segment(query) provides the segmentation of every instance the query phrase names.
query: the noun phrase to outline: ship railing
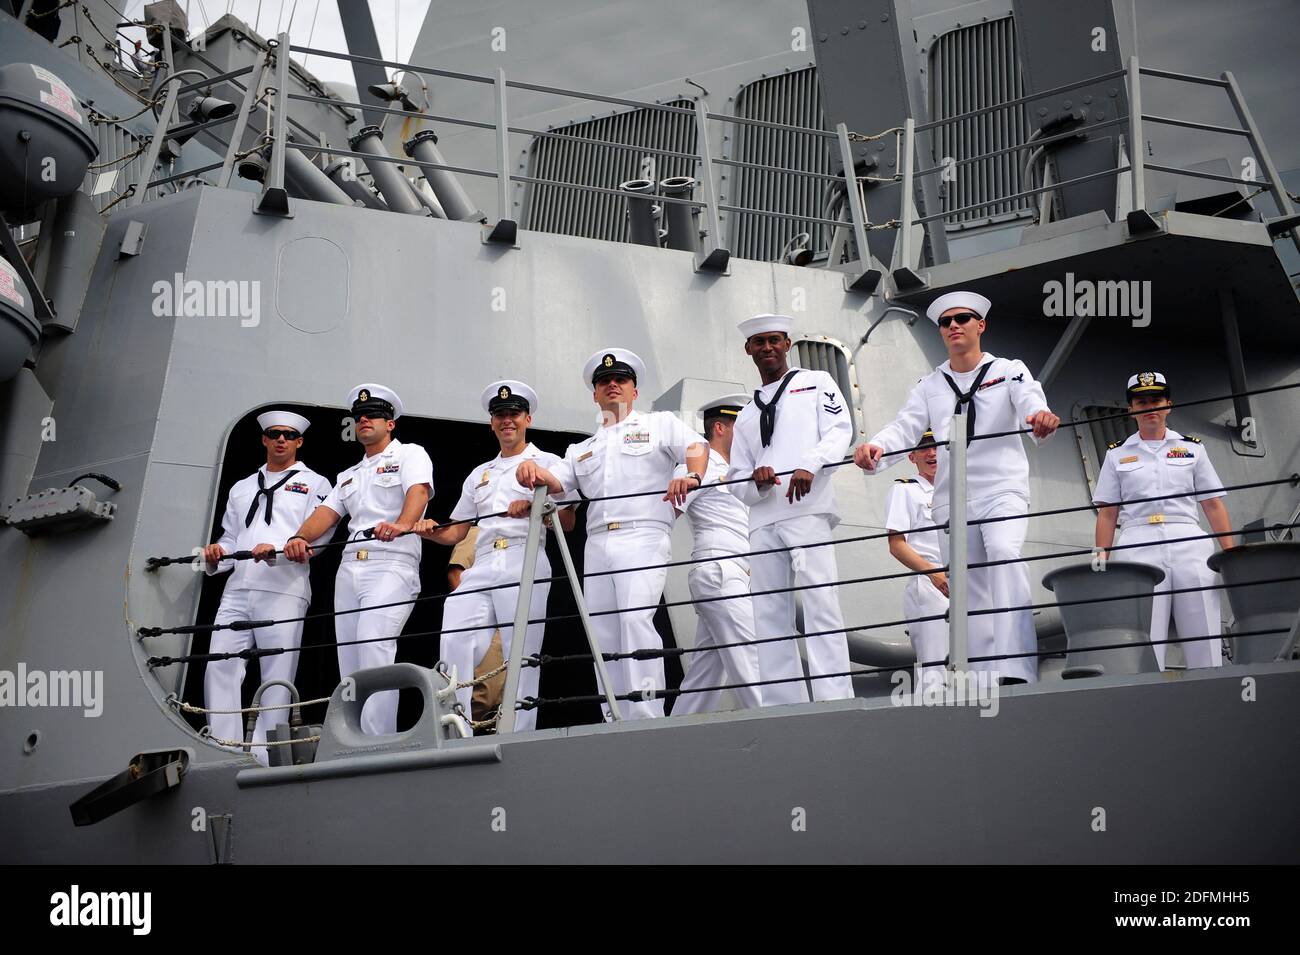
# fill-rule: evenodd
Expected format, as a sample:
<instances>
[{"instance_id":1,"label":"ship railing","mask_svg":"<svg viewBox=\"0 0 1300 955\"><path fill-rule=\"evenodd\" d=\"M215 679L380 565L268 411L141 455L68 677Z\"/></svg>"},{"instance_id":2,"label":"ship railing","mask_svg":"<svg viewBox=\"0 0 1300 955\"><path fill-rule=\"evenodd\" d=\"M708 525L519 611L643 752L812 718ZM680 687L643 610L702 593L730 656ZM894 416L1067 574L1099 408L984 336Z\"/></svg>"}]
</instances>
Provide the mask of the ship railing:
<instances>
[{"instance_id":1,"label":"ship railing","mask_svg":"<svg viewBox=\"0 0 1300 955\"><path fill-rule=\"evenodd\" d=\"M519 709L564 703L600 703L614 721L623 719L620 703L677 698L684 692L716 692L740 688L740 684L683 690L661 687L618 693L605 665L623 659L662 659L694 653L892 628L930 621L947 621L949 642L946 660L917 660L919 668L942 667L950 674L966 673L972 666L1055 655L1062 651L1038 649L1013 653L970 656L968 622L974 617L1151 598L1151 593L1109 593L1016 606L969 608L969 572L1009 564L1085 558L1094 565L1115 553L1132 553L1141 564L1143 551L1192 541L1217 540L1228 548L1250 527L1195 533L1163 539L1066 550L1028 556L969 562L966 529L982 525L1098 511L1099 504L1070 505L1010 515L968 519L965 472L968 442L964 415L954 415L948 437L935 443L948 450L951 479L950 509L947 522L910 529L907 533L942 532L948 534L949 552L945 566L923 571L910 570L752 592L661 602L645 606L589 611L583 596L584 579L755 557L794 549L783 547L578 574L560 521L551 521L564 566L563 573L537 580L536 569L544 539L543 518L558 506L580 503L576 500L550 501L544 486L533 494L524 559L519 580L488 587L420 596L384 606L412 604L501 589L519 588L503 700L516 701L522 667L586 661L594 665L599 693L593 696L517 700ZM821 588L904 580L938 572L948 574L950 602L946 613L863 623L824 633L798 632L706 647L645 649L628 652L602 651L591 618L683 606L695 607L706 601L742 599ZM556 657L524 655L524 635L531 624L579 623L590 652ZM530 618L529 613L534 585L567 582L576 604L577 613ZM1234 640L1284 635L1272 660L1290 660L1300 637L1299 611L1288 625L1232 631ZM150 668L284 652L284 648L252 648L239 651L148 657ZM1300 575L1282 575L1165 590L1170 594L1282 585L1293 591ZM209 633L222 629L247 629L289 622L276 620L139 629L141 639L173 634ZM842 673L819 673L746 685L758 687L792 681L888 676L900 667L856 667ZM1300 473L1275 478L1197 490L1225 494L1269 487L1300 486ZM892 536L889 530L802 545L802 549L883 540ZM398 634L375 639L399 641L430 638L483 628L470 627ZM498 732L510 732L515 726L515 709L506 703L492 720ZM1115 507L1188 497L1187 491L1114 501ZM489 677L450 673L447 690L475 685ZM1221 634L1190 634L1155 642L1167 645L1222 639ZM1030 433L1028 428L976 434L969 441L1006 439ZM588 498L587 503L666 493L658 489ZM1221 402L1243 396L1237 393L1179 402L1179 408ZM1087 646L1089 653L1133 651L1133 642ZM1257 388L1248 394L1256 395L1300 388L1300 383ZM190 563L191 558L152 558L148 570L170 563ZM310 613L293 621L336 616L360 610ZM339 641L299 647L297 653L339 647ZM1087 418L1062 422L1064 428L1090 425L1099 419ZM885 450L885 456L909 455L915 448ZM853 464L851 457L825 466L828 470ZM752 480L740 475L717 483L732 484ZM1119 419L1131 415L1126 409L1108 417ZM351 539L315 549L350 545ZM1281 527L1292 529L1300 525L1295 519ZM247 560L251 553L230 556Z\"/></svg>"},{"instance_id":2,"label":"ship railing","mask_svg":"<svg viewBox=\"0 0 1300 955\"><path fill-rule=\"evenodd\" d=\"M908 117L902 128L901 220L909 225L901 229L894 261L894 278L901 288L923 284L912 270L918 259L912 228L943 228L942 220L999 205L1046 196L1071 186L1124 173L1131 177L1127 219L1131 233L1153 232L1159 228L1147 207L1146 176L1148 172L1228 183L1269 193L1278 211L1278 218L1265 222L1273 239L1288 236L1300 252L1300 231L1291 198L1232 73L1225 70L1218 79L1140 66L1138 56L1131 56L1127 67L921 124ZM1085 132L1119 126L1125 131L1127 164L1005 195L999 194L978 202L918 217L914 197L914 184L919 177L943 175L958 166L979 163L1001 155L1037 151ZM917 135L996 112L1021 108L1030 101L1125 77L1129 103L1127 114L1046 136L1032 136L1024 143L975 154L925 168L917 168ZM1229 176L1149 162L1144 155L1144 123L1183 127L1214 134L1247 137L1262 179ZM1234 127L1143 113L1142 76L1157 77L1183 83L1223 89L1241 125ZM1125 205L1117 193L1114 219L1118 219Z\"/></svg>"},{"instance_id":3,"label":"ship railing","mask_svg":"<svg viewBox=\"0 0 1300 955\"><path fill-rule=\"evenodd\" d=\"M284 149L308 152L496 180L496 218L485 230L486 241L517 244L517 223L510 192L513 184L627 198L629 194L614 184L603 185L532 176L516 171L509 155L509 136L577 140L589 147L694 162L700 199L656 193L650 197L656 205L687 207L702 216L703 245L694 254L698 271L726 272L731 254L724 237L721 214L764 217L795 225L830 229L837 252L853 241L848 263L832 262L831 267L846 269L845 288L869 293L875 289L885 269L871 257L866 234L875 228L893 228L897 223L871 224L867 218L862 188L868 181L894 181L860 174L854 169L849 133L842 123L833 131L710 112L701 98L691 108L508 79L503 68L488 76L292 44L288 33L280 33L253 65L185 84L177 76L166 80L164 103L147 158L156 163L164 141L201 132L215 137L225 150L222 160L161 176L146 183L148 189L216 173L204 181L227 188L239 158L270 145L271 152L256 210L279 215L287 210ZM287 58L280 51L325 57L462 82L492 86L495 114L492 122L289 91ZM315 103L493 132L495 165L488 169L361 152L322 142L287 115L291 101ZM574 136L559 130L534 128L510 123L508 95L513 89L618 106L692 116L696 129L696 150L691 152ZM839 218L745 207L721 201L718 165L837 184L846 198ZM709 122L755 127L817 140L838 153L844 169L839 175L712 156ZM241 95L238 114L200 123L190 122L172 128L170 120L179 96L211 87L228 83ZM241 136L252 112L264 108L268 117L266 134L249 149L242 149ZM228 142L215 135L214 130L232 123L237 131ZM145 189L136 189L130 203L143 201ZM286 126L294 126L303 136L287 138Z\"/></svg>"}]
</instances>

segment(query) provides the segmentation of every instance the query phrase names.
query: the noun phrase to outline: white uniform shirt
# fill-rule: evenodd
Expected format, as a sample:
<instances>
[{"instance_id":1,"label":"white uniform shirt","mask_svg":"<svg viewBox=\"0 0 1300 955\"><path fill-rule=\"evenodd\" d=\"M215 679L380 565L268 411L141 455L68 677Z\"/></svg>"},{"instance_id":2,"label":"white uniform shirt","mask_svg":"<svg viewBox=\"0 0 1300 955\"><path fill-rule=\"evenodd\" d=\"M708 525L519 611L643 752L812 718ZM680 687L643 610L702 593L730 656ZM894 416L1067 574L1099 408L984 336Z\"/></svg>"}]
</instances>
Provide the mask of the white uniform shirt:
<instances>
[{"instance_id":1,"label":"white uniform shirt","mask_svg":"<svg viewBox=\"0 0 1300 955\"><path fill-rule=\"evenodd\" d=\"M1106 454L1093 496L1094 504L1120 504L1119 526L1147 522L1152 515L1161 514L1197 522L1199 514L1198 502L1223 496L1222 484L1202 444L1167 428L1164 440L1155 444L1154 450L1136 433ZM1121 504L1125 501L1186 491L1186 496L1134 504Z\"/></svg>"},{"instance_id":2,"label":"white uniform shirt","mask_svg":"<svg viewBox=\"0 0 1300 955\"><path fill-rule=\"evenodd\" d=\"M222 523L222 535L218 542L226 553L253 549L257 544L270 543L280 550L312 512L333 491L329 480L300 463L279 472L269 472L265 464L256 472L233 485L229 493ZM309 565L294 563L278 554L275 565L251 560L223 561L215 566L204 563L205 574L211 575L233 570L226 589L239 588L310 598ZM266 496L258 494L258 472L262 475L265 486L269 488L283 480L292 470L297 472L275 491L272 497L272 519L269 525L265 521ZM245 524L255 497L258 505L251 523ZM318 540L328 540L330 531Z\"/></svg>"},{"instance_id":3,"label":"white uniform shirt","mask_svg":"<svg viewBox=\"0 0 1300 955\"><path fill-rule=\"evenodd\" d=\"M915 448L927 428L933 431L936 441L947 441L957 398L943 376L947 372L963 392L970 390L980 366L969 372L955 373L947 360L915 385L897 418L867 441L888 451ZM1049 408L1042 388L1019 359L1001 359L985 352L979 366L992 363L973 399L976 411L975 435L1027 428L1026 417ZM975 440L968 445L967 468L967 500L972 502L989 499L1005 493L1014 493L1029 502L1028 462L1021 436L1013 435L999 438ZM938 464L932 504L938 509L946 509L949 501L949 456L946 444L938 448ZM881 458L877 471L907 458L902 453ZM969 403L962 408L969 417Z\"/></svg>"},{"instance_id":4,"label":"white uniform shirt","mask_svg":"<svg viewBox=\"0 0 1300 955\"><path fill-rule=\"evenodd\" d=\"M888 531L904 533L907 543L922 557L935 566L942 566L939 537L939 531L926 531L912 533L913 528L934 526L935 522L931 515L934 487L920 474L911 479L898 481L892 487L888 501L885 525Z\"/></svg>"},{"instance_id":5,"label":"white uniform shirt","mask_svg":"<svg viewBox=\"0 0 1300 955\"><path fill-rule=\"evenodd\" d=\"M578 490L589 498L646 491L655 493L608 501L593 502L588 509L588 532L613 522L656 521L670 527L675 515L672 503L662 500L676 466L685 462L687 448L692 444L705 444L704 439L685 425L676 415L668 412L645 413L633 411L619 423L602 428L592 437L568 447L563 459L551 471L569 495Z\"/></svg>"},{"instance_id":6,"label":"white uniform shirt","mask_svg":"<svg viewBox=\"0 0 1300 955\"><path fill-rule=\"evenodd\" d=\"M451 520L470 520L482 515L506 511L511 503L518 500L531 500L532 492L518 484L515 475L518 465L526 460L535 460L539 466L551 470L560 462L559 456L540 450L529 442L521 453L504 458L500 455L473 470L463 483L461 496L451 512ZM477 550L490 549L497 538L526 540L528 531L529 520L506 517L492 517L481 520Z\"/></svg>"},{"instance_id":7,"label":"white uniform shirt","mask_svg":"<svg viewBox=\"0 0 1300 955\"><path fill-rule=\"evenodd\" d=\"M729 478L749 477L757 467L769 466L778 473L803 468L815 476L810 493L792 504L786 498L791 475L782 475L780 484L761 490L751 481L729 486L738 499L749 506L750 532L776 521L808 515L826 515L833 527L839 520L830 474L821 475L823 467L843 460L854 438L850 414L846 401L831 375L821 371L799 370L786 388L777 405L774 431L769 446L761 446L760 411L755 403L748 404L739 412L734 431ZM779 379L758 389L764 402L769 402L781 383Z\"/></svg>"},{"instance_id":8,"label":"white uniform shirt","mask_svg":"<svg viewBox=\"0 0 1300 955\"><path fill-rule=\"evenodd\" d=\"M689 494L685 506L690 519L693 537L693 556L698 558L715 551L727 553L745 553L749 550L748 537L748 508L731 493L737 484L718 487L704 487ZM719 452L710 447L708 467L704 475L704 484L714 484L726 478L729 465ZM676 477L682 477L686 474L684 465L677 469Z\"/></svg>"},{"instance_id":9,"label":"white uniform shirt","mask_svg":"<svg viewBox=\"0 0 1300 955\"><path fill-rule=\"evenodd\" d=\"M433 492L432 464L429 456L421 446L392 439L383 451L340 473L335 488L323 503L342 517L350 517L350 535L354 540L345 547L345 554L365 548L372 553L406 553L418 563L421 555L421 539L415 535L407 535L388 542L361 537L359 532L385 521L395 522L400 516L408 489L421 483L430 485L430 496Z\"/></svg>"}]
</instances>

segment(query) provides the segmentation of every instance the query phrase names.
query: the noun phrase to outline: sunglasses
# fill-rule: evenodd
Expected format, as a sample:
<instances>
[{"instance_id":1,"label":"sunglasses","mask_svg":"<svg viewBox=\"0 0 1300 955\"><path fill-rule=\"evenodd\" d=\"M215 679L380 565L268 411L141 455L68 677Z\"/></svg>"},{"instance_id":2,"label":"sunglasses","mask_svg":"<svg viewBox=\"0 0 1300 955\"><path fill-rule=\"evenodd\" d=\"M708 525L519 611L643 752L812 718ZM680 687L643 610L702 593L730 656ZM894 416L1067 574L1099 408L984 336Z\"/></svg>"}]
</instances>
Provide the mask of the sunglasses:
<instances>
[{"instance_id":1,"label":"sunglasses","mask_svg":"<svg viewBox=\"0 0 1300 955\"><path fill-rule=\"evenodd\" d=\"M938 320L938 324L940 328L947 328L954 322L960 325L964 325L972 320L980 320L980 316L972 312L966 312L953 315L947 315L941 316Z\"/></svg>"},{"instance_id":2,"label":"sunglasses","mask_svg":"<svg viewBox=\"0 0 1300 955\"><path fill-rule=\"evenodd\" d=\"M282 438L288 441L296 440L301 436L300 432L296 430L286 429L276 429L271 428L263 430L263 433L268 439L275 440Z\"/></svg>"}]
</instances>

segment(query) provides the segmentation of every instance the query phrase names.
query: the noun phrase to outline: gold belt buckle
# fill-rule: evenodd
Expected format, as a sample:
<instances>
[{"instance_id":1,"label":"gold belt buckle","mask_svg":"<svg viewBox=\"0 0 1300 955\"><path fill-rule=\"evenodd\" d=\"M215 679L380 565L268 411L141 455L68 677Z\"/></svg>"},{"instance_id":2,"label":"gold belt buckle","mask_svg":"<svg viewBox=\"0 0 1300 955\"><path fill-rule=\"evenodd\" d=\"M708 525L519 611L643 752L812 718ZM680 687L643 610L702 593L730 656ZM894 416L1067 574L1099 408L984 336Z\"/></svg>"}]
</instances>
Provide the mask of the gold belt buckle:
<instances>
[{"instance_id":1,"label":"gold belt buckle","mask_svg":"<svg viewBox=\"0 0 1300 955\"><path fill-rule=\"evenodd\" d=\"M499 538L493 541L493 549L497 550L506 549L509 545L508 539L503 538Z\"/></svg>"},{"instance_id":2,"label":"gold belt buckle","mask_svg":"<svg viewBox=\"0 0 1300 955\"><path fill-rule=\"evenodd\" d=\"M1165 515L1162 513L1151 514L1147 519L1147 523L1152 524L1161 524L1165 522Z\"/></svg>"},{"instance_id":3,"label":"gold belt buckle","mask_svg":"<svg viewBox=\"0 0 1300 955\"><path fill-rule=\"evenodd\" d=\"M368 560L369 554L368 549L359 549L356 553L356 559L360 561Z\"/></svg>"},{"instance_id":4,"label":"gold belt buckle","mask_svg":"<svg viewBox=\"0 0 1300 955\"><path fill-rule=\"evenodd\" d=\"M606 530L611 531L619 529L621 526L621 522L612 522L607 524Z\"/></svg>"}]
</instances>

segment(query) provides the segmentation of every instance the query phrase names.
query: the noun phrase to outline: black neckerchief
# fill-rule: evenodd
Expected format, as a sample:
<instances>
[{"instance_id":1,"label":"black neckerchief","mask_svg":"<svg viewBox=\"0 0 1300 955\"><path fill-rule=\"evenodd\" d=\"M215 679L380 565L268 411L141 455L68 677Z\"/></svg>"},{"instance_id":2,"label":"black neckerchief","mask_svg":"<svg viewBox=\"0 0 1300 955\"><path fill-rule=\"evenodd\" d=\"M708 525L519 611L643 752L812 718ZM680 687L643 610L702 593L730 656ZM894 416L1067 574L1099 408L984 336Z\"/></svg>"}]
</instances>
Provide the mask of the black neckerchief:
<instances>
[{"instance_id":1,"label":"black neckerchief","mask_svg":"<svg viewBox=\"0 0 1300 955\"><path fill-rule=\"evenodd\" d=\"M967 419L967 441L973 438L976 420L976 406L973 399L992 363L990 360L980 367L969 391L963 393L953 379L946 373L942 373L957 399L954 409L954 414L960 414L964 404L970 404L970 410Z\"/></svg>"},{"instance_id":2,"label":"black neckerchief","mask_svg":"<svg viewBox=\"0 0 1300 955\"><path fill-rule=\"evenodd\" d=\"M760 410L760 433L761 441L763 448L769 446L774 432L777 404L792 378L798 373L799 369L792 369L784 377L769 403L765 403L761 396L761 389L754 392L754 402Z\"/></svg>"},{"instance_id":3,"label":"black neckerchief","mask_svg":"<svg viewBox=\"0 0 1300 955\"><path fill-rule=\"evenodd\" d=\"M265 522L269 525L272 520L273 494L299 471L297 469L291 470L277 483L269 488L265 486L263 474L259 468L257 476L259 490L255 495L247 514L245 523L246 527L250 526L256 514L261 496L265 495L266 499L265 510Z\"/></svg>"}]
</instances>

